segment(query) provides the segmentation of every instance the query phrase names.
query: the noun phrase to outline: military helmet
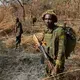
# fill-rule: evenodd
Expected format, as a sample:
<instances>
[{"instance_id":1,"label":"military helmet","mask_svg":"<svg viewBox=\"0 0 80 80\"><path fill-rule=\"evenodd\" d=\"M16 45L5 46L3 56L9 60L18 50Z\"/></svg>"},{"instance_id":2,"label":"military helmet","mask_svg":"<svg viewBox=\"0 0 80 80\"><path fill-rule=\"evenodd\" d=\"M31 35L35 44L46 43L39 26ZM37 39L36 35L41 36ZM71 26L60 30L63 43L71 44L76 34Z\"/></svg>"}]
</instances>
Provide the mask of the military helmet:
<instances>
[{"instance_id":1,"label":"military helmet","mask_svg":"<svg viewBox=\"0 0 80 80\"><path fill-rule=\"evenodd\" d=\"M44 20L45 19L45 15L48 14L52 15L52 18L53 22L57 22L57 17L53 10L48 10L42 14L42 19Z\"/></svg>"}]
</instances>

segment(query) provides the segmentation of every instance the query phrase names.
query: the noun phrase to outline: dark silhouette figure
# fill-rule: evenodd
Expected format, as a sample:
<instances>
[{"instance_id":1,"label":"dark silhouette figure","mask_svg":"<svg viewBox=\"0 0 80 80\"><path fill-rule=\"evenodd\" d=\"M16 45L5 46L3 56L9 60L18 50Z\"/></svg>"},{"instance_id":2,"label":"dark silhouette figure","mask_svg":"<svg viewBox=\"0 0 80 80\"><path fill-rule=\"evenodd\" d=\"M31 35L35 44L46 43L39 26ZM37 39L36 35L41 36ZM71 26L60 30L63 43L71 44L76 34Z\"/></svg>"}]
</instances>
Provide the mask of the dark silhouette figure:
<instances>
[{"instance_id":1,"label":"dark silhouette figure","mask_svg":"<svg viewBox=\"0 0 80 80\"><path fill-rule=\"evenodd\" d=\"M33 16L32 21L33 27L34 25L37 20L37 19L38 18L34 17Z\"/></svg>"},{"instance_id":2,"label":"dark silhouette figure","mask_svg":"<svg viewBox=\"0 0 80 80\"><path fill-rule=\"evenodd\" d=\"M16 25L15 29L16 35L16 50L18 46L19 48L21 41L21 36L23 32L22 25L20 21L19 22L19 18L16 18Z\"/></svg>"}]
</instances>

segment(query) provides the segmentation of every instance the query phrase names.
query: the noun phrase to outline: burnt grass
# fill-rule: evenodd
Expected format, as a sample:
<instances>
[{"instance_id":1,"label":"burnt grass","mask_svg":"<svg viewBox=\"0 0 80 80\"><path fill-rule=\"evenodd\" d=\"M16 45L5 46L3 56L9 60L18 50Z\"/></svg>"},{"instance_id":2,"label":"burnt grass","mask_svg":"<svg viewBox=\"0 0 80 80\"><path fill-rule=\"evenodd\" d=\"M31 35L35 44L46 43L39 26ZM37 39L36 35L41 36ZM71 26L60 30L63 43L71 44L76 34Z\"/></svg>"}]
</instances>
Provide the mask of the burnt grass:
<instances>
[{"instance_id":1,"label":"burnt grass","mask_svg":"<svg viewBox=\"0 0 80 80\"><path fill-rule=\"evenodd\" d=\"M42 54L40 53L34 53L36 54L31 53L27 52L29 53L25 52L25 51L22 47L19 52L19 49L15 50L14 48L7 49L2 46L0 46L0 80L41 80L45 77L46 73L45 68L45 64L42 64L41 61L42 58L41 57ZM66 59L65 70L66 71L74 70L76 69L80 69L80 60L78 59L74 59L70 57L67 61ZM72 72L70 72L63 75L63 80L80 80L80 70ZM52 79L47 79L50 80ZM74 53L73 55L75 55ZM54 80L53 78L52 80Z\"/></svg>"},{"instance_id":2,"label":"burnt grass","mask_svg":"<svg viewBox=\"0 0 80 80\"><path fill-rule=\"evenodd\" d=\"M12 55L12 56L8 54L8 57L7 55L3 55L3 57L1 54L0 59L0 80L38 80L42 79L45 75L45 65L43 64L41 64L41 57L40 56L42 55L38 54L26 53L21 51L21 52L13 50L12 51L14 55Z\"/></svg>"}]
</instances>

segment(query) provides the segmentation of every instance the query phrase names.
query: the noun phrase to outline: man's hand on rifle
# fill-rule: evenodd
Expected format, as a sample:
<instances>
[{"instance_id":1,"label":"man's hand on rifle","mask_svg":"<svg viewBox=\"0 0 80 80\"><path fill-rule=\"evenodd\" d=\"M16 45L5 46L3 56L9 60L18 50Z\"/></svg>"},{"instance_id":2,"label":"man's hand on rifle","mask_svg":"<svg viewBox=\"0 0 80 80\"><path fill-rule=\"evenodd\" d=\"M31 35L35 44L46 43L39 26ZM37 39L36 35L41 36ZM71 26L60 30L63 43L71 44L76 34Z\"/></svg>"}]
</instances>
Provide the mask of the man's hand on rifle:
<instances>
[{"instance_id":1,"label":"man's hand on rifle","mask_svg":"<svg viewBox=\"0 0 80 80\"><path fill-rule=\"evenodd\" d=\"M57 74L59 72L61 63L59 60L56 60L56 64L53 69L51 73L51 75Z\"/></svg>"}]
</instances>

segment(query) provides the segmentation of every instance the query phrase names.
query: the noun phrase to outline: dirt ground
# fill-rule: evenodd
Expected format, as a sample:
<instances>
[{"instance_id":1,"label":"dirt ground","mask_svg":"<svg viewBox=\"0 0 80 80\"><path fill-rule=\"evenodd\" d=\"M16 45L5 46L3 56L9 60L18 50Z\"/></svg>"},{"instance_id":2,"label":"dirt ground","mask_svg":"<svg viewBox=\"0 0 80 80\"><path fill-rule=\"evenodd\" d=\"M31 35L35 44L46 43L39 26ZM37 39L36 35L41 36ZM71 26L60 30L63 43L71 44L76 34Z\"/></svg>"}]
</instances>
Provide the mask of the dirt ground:
<instances>
[{"instance_id":1,"label":"dirt ground","mask_svg":"<svg viewBox=\"0 0 80 80\"><path fill-rule=\"evenodd\" d=\"M0 56L0 80L41 80L45 77L46 73L45 68L45 64L42 64L41 61L41 55L43 54L39 53L34 53L36 54L26 52L23 48L22 46L19 51L19 49L15 50L14 48L8 49L6 49L2 51L0 50L1 51ZM80 60L79 55L80 55L79 53L80 49L79 49L75 51L77 52L76 53L71 55L69 58L69 59L66 60L65 69L65 71L69 71L68 73L64 74L63 79L66 80L79 80L80 78ZM50 78L48 79L44 79L47 80L51 80ZM71 71L72 70L74 71Z\"/></svg>"},{"instance_id":2,"label":"dirt ground","mask_svg":"<svg viewBox=\"0 0 80 80\"><path fill-rule=\"evenodd\" d=\"M42 55L38 54L34 54L30 53L30 54L23 51L20 51L20 53L17 49L15 52L15 49L12 49L12 50L8 52L6 51L5 53L1 54L0 55L0 80L41 80L43 76L44 78L45 74L45 65L43 64L41 64L41 57L40 56Z\"/></svg>"}]
</instances>

